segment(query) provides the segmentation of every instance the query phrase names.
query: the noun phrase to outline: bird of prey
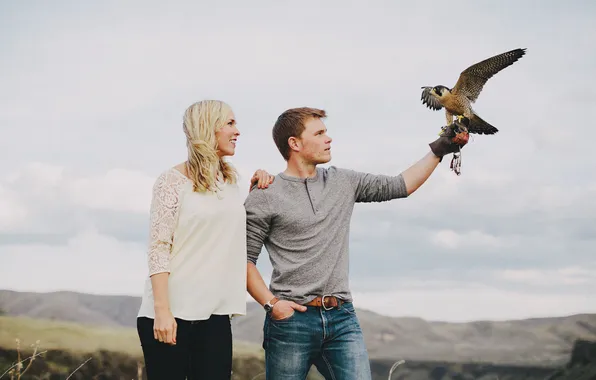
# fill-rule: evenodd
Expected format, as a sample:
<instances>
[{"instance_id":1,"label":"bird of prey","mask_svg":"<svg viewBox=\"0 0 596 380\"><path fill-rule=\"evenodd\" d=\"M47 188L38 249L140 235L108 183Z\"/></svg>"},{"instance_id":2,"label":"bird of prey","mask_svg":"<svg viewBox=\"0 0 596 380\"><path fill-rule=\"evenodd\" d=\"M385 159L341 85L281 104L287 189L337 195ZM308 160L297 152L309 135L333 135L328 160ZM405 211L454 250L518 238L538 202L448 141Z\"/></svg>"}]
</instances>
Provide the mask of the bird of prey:
<instances>
[{"instance_id":1,"label":"bird of prey","mask_svg":"<svg viewBox=\"0 0 596 380\"><path fill-rule=\"evenodd\" d=\"M432 110L440 110L445 107L447 125L451 125L453 121L453 117L456 116L460 119L464 117L468 118L470 122L468 128L469 133L484 134L495 134L499 130L485 121L478 116L472 108L471 104L476 101L486 82L494 75L505 68L511 65L522 57L525 53L526 49L520 48L496 55L473 65L461 72L458 80L452 89L442 85L431 87L426 86L421 88L423 89L421 97L422 103Z\"/></svg>"}]
</instances>

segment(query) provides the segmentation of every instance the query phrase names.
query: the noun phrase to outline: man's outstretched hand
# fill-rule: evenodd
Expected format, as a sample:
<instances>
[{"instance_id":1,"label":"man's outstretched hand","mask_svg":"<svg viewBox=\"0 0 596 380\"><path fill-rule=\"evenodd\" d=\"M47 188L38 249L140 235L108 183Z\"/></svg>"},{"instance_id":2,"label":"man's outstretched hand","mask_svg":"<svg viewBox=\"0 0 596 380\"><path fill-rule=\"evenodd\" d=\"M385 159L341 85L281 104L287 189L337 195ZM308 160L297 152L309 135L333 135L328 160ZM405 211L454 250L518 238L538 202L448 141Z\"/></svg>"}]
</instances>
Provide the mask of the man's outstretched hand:
<instances>
[{"instance_id":1,"label":"man's outstretched hand","mask_svg":"<svg viewBox=\"0 0 596 380\"><path fill-rule=\"evenodd\" d=\"M429 144L431 150L437 157L441 158L447 154L459 152L467 143L469 139L468 129L466 128L466 124L470 124L468 118L463 118L461 122L457 120L453 122L450 126L443 127L440 137Z\"/></svg>"}]
</instances>

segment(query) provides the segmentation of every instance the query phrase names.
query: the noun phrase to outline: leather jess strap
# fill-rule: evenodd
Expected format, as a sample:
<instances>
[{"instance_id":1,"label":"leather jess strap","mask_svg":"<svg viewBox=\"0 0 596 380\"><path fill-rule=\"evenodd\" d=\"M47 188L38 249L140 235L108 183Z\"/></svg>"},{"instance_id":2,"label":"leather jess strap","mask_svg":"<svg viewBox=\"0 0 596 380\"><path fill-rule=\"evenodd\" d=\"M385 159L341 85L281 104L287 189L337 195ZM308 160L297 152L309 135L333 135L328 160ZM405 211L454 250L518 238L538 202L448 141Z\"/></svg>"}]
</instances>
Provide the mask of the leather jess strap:
<instances>
[{"instance_id":1,"label":"leather jess strap","mask_svg":"<svg viewBox=\"0 0 596 380\"><path fill-rule=\"evenodd\" d=\"M323 307L327 309L337 307L344 303L342 300L334 296L319 296L317 297L311 301L303 305L310 306ZM323 304L323 300L324 298L324 302Z\"/></svg>"}]
</instances>

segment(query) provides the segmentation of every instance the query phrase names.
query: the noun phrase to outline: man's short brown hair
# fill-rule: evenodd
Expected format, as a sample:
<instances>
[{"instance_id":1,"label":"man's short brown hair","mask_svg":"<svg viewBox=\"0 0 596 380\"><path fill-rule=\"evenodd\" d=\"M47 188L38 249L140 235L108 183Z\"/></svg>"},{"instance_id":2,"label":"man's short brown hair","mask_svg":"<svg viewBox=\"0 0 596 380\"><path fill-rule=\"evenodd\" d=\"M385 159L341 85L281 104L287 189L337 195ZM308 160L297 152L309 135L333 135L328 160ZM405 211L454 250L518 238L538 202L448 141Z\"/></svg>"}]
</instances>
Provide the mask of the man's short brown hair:
<instances>
[{"instance_id":1,"label":"man's short brown hair","mask_svg":"<svg viewBox=\"0 0 596 380\"><path fill-rule=\"evenodd\" d=\"M326 118L326 112L320 109L305 107L300 108L288 109L279 116L273 128L272 133L274 141L278 149L286 161L289 160L290 152L288 141L289 137L299 137L305 129L305 123L312 118Z\"/></svg>"}]
</instances>

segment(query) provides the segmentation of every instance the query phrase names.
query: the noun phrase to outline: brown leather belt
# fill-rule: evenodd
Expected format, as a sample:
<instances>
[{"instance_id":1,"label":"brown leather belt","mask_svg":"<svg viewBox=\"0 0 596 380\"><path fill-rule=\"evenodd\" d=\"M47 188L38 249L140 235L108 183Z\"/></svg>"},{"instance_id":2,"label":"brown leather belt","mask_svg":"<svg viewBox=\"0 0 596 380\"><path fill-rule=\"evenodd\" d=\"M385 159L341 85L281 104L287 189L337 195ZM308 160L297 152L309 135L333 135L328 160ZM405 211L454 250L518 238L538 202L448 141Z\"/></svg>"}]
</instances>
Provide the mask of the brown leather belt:
<instances>
[{"instance_id":1,"label":"brown leather belt","mask_svg":"<svg viewBox=\"0 0 596 380\"><path fill-rule=\"evenodd\" d=\"M322 307L327 310L331 309L332 308L337 307L344 303L342 300L334 296L319 296L317 297L311 301L303 305L309 306Z\"/></svg>"}]
</instances>

